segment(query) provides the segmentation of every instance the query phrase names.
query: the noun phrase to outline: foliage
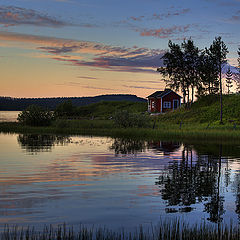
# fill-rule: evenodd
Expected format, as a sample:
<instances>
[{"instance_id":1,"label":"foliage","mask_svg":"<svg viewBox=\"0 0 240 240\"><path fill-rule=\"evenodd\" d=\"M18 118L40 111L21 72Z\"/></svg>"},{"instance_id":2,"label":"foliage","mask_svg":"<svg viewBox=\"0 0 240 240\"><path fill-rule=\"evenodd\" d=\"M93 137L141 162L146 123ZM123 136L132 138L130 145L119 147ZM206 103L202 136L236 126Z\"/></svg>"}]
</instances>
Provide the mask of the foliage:
<instances>
[{"instance_id":1,"label":"foliage","mask_svg":"<svg viewBox=\"0 0 240 240\"><path fill-rule=\"evenodd\" d=\"M145 102L139 102L119 101L103 101L101 102L92 104L85 106L80 107L75 111L77 111L77 115L81 117L85 117L92 118L92 117L97 118L107 119L112 118L115 112L125 110L132 113L138 113L145 112L147 108L147 103Z\"/></svg>"},{"instance_id":2,"label":"foliage","mask_svg":"<svg viewBox=\"0 0 240 240\"><path fill-rule=\"evenodd\" d=\"M195 89L197 90L198 96L210 94L215 94L219 92L221 97L222 91L222 68L226 61L226 56L228 51L226 46L220 37L216 37L212 44L209 48L204 50L200 50L196 47L191 39L186 40L185 39L181 45L176 44L169 40L169 50L163 55L162 59L165 66L157 69L165 78L164 81L166 82L167 86L177 91L180 90L183 95L183 103L186 104L186 95L187 97L187 102L190 103L190 91L191 93L193 102Z\"/></svg>"},{"instance_id":3,"label":"foliage","mask_svg":"<svg viewBox=\"0 0 240 240\"><path fill-rule=\"evenodd\" d=\"M239 73L240 71L240 47L238 50L238 63Z\"/></svg>"},{"instance_id":4,"label":"foliage","mask_svg":"<svg viewBox=\"0 0 240 240\"><path fill-rule=\"evenodd\" d=\"M49 126L55 118L53 113L51 111L43 109L42 107L35 105L31 105L25 110L20 113L19 114L17 120L21 123L32 126Z\"/></svg>"},{"instance_id":5,"label":"foliage","mask_svg":"<svg viewBox=\"0 0 240 240\"><path fill-rule=\"evenodd\" d=\"M216 37L209 49L207 51L209 54L212 61L216 67L219 78L220 94L220 123L222 123L223 119L222 120L223 114L222 91L222 69L225 63L227 62L226 58L228 51L229 53L228 49L225 44L222 40L220 36L218 37Z\"/></svg>"},{"instance_id":6,"label":"foliage","mask_svg":"<svg viewBox=\"0 0 240 240\"><path fill-rule=\"evenodd\" d=\"M20 111L26 109L28 106L33 105L37 105L48 109L53 110L60 104L67 101L71 101L74 106L85 106L90 104L97 103L103 101L118 101L139 102L143 102L146 100L135 95L125 94L111 94L109 95L101 95L93 97L67 97L45 98L21 98L1 97L0 95L0 110L16 110Z\"/></svg>"},{"instance_id":7,"label":"foliage","mask_svg":"<svg viewBox=\"0 0 240 240\"><path fill-rule=\"evenodd\" d=\"M75 108L72 104L72 101L70 100L68 100L61 103L56 107L55 112L56 116L60 117L67 116L73 116L75 113Z\"/></svg>"},{"instance_id":8,"label":"foliage","mask_svg":"<svg viewBox=\"0 0 240 240\"><path fill-rule=\"evenodd\" d=\"M189 89L191 86L192 96L192 101L193 103L194 95L194 89L195 87L198 88L200 83L199 82L199 72L198 74L199 66L199 54L200 50L195 46L193 41L190 39L188 40L183 42L182 45L183 52L184 58L184 69L183 69L187 83L187 88L188 104L189 102L189 95L190 97Z\"/></svg>"},{"instance_id":9,"label":"foliage","mask_svg":"<svg viewBox=\"0 0 240 240\"><path fill-rule=\"evenodd\" d=\"M219 88L218 73L217 69L209 54L207 50L205 49L199 56L198 67L199 79L200 83L197 90L198 96L217 94L219 92Z\"/></svg>"},{"instance_id":10,"label":"foliage","mask_svg":"<svg viewBox=\"0 0 240 240\"><path fill-rule=\"evenodd\" d=\"M228 90L228 94L230 94L230 88L233 87L232 82L232 73L230 69L230 67L228 67L228 71L226 73L226 86Z\"/></svg>"},{"instance_id":11,"label":"foliage","mask_svg":"<svg viewBox=\"0 0 240 240\"><path fill-rule=\"evenodd\" d=\"M138 128L146 127L149 123L149 119L147 115L143 114L134 113L130 113L126 110L122 110L115 113L114 117L114 121L117 126L126 128L131 127L140 127Z\"/></svg>"},{"instance_id":12,"label":"foliage","mask_svg":"<svg viewBox=\"0 0 240 240\"><path fill-rule=\"evenodd\" d=\"M184 56L181 48L178 44L172 43L171 39L168 44L170 50L165 53L162 57L165 67L158 68L157 71L161 73L164 77L168 77L164 79L168 87L177 91L181 90L183 94L183 100L185 104L185 102L186 90L187 84L185 76L183 69L184 69Z\"/></svg>"}]
</instances>

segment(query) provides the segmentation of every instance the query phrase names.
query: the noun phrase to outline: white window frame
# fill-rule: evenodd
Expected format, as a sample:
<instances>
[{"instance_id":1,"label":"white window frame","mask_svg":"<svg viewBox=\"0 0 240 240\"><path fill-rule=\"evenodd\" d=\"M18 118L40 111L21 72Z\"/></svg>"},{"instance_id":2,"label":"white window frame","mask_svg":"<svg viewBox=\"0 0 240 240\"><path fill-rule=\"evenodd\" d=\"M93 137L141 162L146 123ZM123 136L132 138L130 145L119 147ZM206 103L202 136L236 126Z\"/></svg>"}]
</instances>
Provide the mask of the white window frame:
<instances>
[{"instance_id":1,"label":"white window frame","mask_svg":"<svg viewBox=\"0 0 240 240\"><path fill-rule=\"evenodd\" d=\"M171 102L167 101L164 101L163 104L163 108L171 109Z\"/></svg>"},{"instance_id":2,"label":"white window frame","mask_svg":"<svg viewBox=\"0 0 240 240\"><path fill-rule=\"evenodd\" d=\"M155 100L154 102L152 99L151 104L151 108L154 109L156 108Z\"/></svg>"}]
</instances>

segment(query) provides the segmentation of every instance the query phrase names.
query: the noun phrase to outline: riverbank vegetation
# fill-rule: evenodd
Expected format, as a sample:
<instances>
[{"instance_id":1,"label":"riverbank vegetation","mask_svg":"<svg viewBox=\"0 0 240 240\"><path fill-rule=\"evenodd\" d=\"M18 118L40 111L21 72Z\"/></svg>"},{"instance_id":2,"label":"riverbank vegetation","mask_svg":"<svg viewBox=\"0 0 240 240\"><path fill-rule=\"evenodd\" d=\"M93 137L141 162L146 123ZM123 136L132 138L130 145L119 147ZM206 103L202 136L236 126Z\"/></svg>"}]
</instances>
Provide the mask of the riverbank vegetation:
<instances>
[{"instance_id":1,"label":"riverbank vegetation","mask_svg":"<svg viewBox=\"0 0 240 240\"><path fill-rule=\"evenodd\" d=\"M178 138L182 139L197 138L206 139L204 138L215 139L240 139L240 95L236 94L232 94L223 96L224 113L223 124L219 123L219 95L212 95L204 96L192 104L191 108L185 108L183 105L180 109L163 114L157 115L150 115L146 111L147 108L146 103L114 102L103 102L81 107L79 112L74 112L74 107L71 103L67 103L57 109L50 124L48 119L45 127L41 122L40 126L36 126L36 120L32 124L22 121L14 123L0 123L0 131L4 132L35 133L77 134L106 136L119 137L123 136L145 138ZM35 112L36 118L43 115ZM33 116L27 114L23 116ZM20 116L24 115L21 112Z\"/></svg>"},{"instance_id":2,"label":"riverbank vegetation","mask_svg":"<svg viewBox=\"0 0 240 240\"><path fill-rule=\"evenodd\" d=\"M207 239L238 240L240 239L240 230L238 227L218 225L209 225L205 223L198 225L190 226L177 220L171 222L164 221L160 222L157 226L145 229L141 226L134 231L130 232L123 229L119 231L114 231L104 227L86 227L81 224L77 231L70 227L66 227L66 225L60 225L55 228L51 226L45 226L42 231L35 230L34 228L29 228L25 229L18 227L10 228L6 227L3 233L0 235L2 240L25 240L29 239L40 240L45 240L49 239L54 240L90 240L155 240L190 240L194 239L203 240Z\"/></svg>"}]
</instances>

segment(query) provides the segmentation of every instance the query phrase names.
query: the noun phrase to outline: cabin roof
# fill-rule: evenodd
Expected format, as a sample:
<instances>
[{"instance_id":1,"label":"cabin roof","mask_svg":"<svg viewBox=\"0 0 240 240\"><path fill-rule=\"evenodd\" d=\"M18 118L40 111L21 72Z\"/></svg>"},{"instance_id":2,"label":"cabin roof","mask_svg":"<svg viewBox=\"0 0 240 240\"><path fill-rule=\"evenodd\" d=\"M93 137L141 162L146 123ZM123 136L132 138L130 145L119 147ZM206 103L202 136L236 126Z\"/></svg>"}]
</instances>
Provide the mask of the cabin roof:
<instances>
[{"instance_id":1,"label":"cabin roof","mask_svg":"<svg viewBox=\"0 0 240 240\"><path fill-rule=\"evenodd\" d=\"M164 96L169 94L169 93L173 92L171 89L166 89L163 91L157 91L147 97L148 98L162 98ZM181 96L174 92L175 94L177 94L181 99Z\"/></svg>"}]
</instances>

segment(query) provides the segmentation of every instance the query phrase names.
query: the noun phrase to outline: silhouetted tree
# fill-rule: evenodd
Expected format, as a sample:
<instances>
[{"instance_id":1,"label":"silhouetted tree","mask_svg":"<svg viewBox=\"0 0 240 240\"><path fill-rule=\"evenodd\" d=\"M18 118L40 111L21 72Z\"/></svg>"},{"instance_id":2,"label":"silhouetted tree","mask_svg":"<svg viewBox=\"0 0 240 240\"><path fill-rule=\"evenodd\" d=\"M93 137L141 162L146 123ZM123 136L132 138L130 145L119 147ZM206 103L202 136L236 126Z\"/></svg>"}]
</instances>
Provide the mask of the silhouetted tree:
<instances>
[{"instance_id":1,"label":"silhouetted tree","mask_svg":"<svg viewBox=\"0 0 240 240\"><path fill-rule=\"evenodd\" d=\"M224 123L222 121L222 110L223 106L222 101L222 69L224 65L226 62L226 56L228 52L228 49L225 44L222 40L220 36L218 37L216 37L209 49L206 49L208 53L210 56L211 60L217 68L219 78L220 96L220 123Z\"/></svg>"},{"instance_id":2,"label":"silhouetted tree","mask_svg":"<svg viewBox=\"0 0 240 240\"><path fill-rule=\"evenodd\" d=\"M226 73L226 86L228 90L228 94L230 94L230 89L233 85L232 84L232 70L231 72L230 67L228 67L228 71Z\"/></svg>"},{"instance_id":3,"label":"silhouetted tree","mask_svg":"<svg viewBox=\"0 0 240 240\"><path fill-rule=\"evenodd\" d=\"M240 47L238 50L238 67L240 73Z\"/></svg>"},{"instance_id":4,"label":"silhouetted tree","mask_svg":"<svg viewBox=\"0 0 240 240\"><path fill-rule=\"evenodd\" d=\"M55 112L56 116L60 117L67 116L73 116L75 112L75 107L73 105L71 100L68 100L61 103L56 107Z\"/></svg>"},{"instance_id":5,"label":"silhouetted tree","mask_svg":"<svg viewBox=\"0 0 240 240\"><path fill-rule=\"evenodd\" d=\"M52 112L41 107L36 105L32 105L20 113L19 114L17 120L21 123L26 125L35 126L46 126L50 125L55 118L53 113Z\"/></svg>"},{"instance_id":6,"label":"silhouetted tree","mask_svg":"<svg viewBox=\"0 0 240 240\"><path fill-rule=\"evenodd\" d=\"M216 67L210 56L206 50L205 50L201 52L201 53L198 60L198 66L199 80L199 84L197 89L198 91L198 96L212 94L215 94L220 91L219 90L218 72Z\"/></svg>"},{"instance_id":7,"label":"silhouetted tree","mask_svg":"<svg viewBox=\"0 0 240 240\"><path fill-rule=\"evenodd\" d=\"M195 46L193 41L190 39L188 40L183 42L182 45L183 52L184 58L184 68L183 70L186 78L188 89L187 88L188 102L189 104L189 88L191 87L192 94L192 98L191 100L193 103L194 95L194 88L197 87L198 89L199 81L199 75L198 70L199 70L198 66L199 54L200 51L199 51L198 47Z\"/></svg>"},{"instance_id":8,"label":"silhouetted tree","mask_svg":"<svg viewBox=\"0 0 240 240\"><path fill-rule=\"evenodd\" d=\"M186 98L187 80L184 71L183 72L184 66L184 55L183 53L180 45L174 43L170 40L168 44L169 50L162 56L163 62L165 66L163 67L158 68L157 71L161 73L164 77L168 77L164 80L168 87L177 91L180 90L183 94L183 103L186 103Z\"/></svg>"}]
</instances>

